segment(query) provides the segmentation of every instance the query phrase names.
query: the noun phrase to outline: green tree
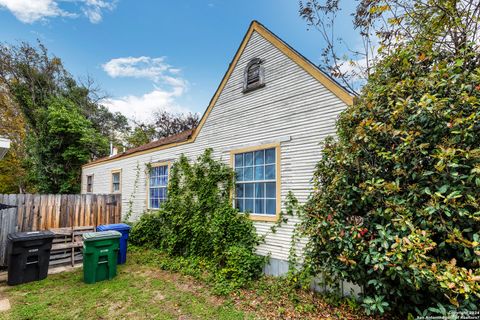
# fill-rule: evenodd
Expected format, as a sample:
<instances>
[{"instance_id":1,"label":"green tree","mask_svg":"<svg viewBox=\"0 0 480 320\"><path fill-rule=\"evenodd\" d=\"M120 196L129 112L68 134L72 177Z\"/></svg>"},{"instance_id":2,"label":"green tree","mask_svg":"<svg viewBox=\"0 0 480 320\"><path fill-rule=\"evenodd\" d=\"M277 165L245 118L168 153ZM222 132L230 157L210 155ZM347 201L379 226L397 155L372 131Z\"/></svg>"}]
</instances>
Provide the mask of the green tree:
<instances>
[{"instance_id":1,"label":"green tree","mask_svg":"<svg viewBox=\"0 0 480 320\"><path fill-rule=\"evenodd\" d=\"M25 137L26 133L25 120L23 114L6 90L0 90L0 137L7 137L11 142L11 146L5 157L0 162L0 193L19 193L35 191L28 179L28 173L24 165L24 160L26 155L25 144Z\"/></svg>"},{"instance_id":2,"label":"green tree","mask_svg":"<svg viewBox=\"0 0 480 320\"><path fill-rule=\"evenodd\" d=\"M31 138L34 142L29 143L30 147L28 151L30 158L35 180L38 181L38 190L42 192L63 193L78 193L80 189L80 178L81 166L90 160L92 154L98 154L108 148L108 140L93 128L92 123L83 116L74 103L65 98L56 97L49 100L47 109L39 113L37 120L39 127L43 129L38 131L36 136Z\"/></svg>"},{"instance_id":3,"label":"green tree","mask_svg":"<svg viewBox=\"0 0 480 320\"><path fill-rule=\"evenodd\" d=\"M377 19L389 20L391 27L385 35L380 34L379 56L356 102L343 113L338 122L338 138L327 138L314 177L315 190L305 209L303 229L310 240L307 249L307 263L315 273L319 272L360 284L365 290L363 301L367 312L398 311L402 314L446 314L451 311L477 310L480 297L480 137L480 56L478 33L479 3L471 1L371 1L366 8L367 24Z\"/></svg>"},{"instance_id":4,"label":"green tree","mask_svg":"<svg viewBox=\"0 0 480 320\"><path fill-rule=\"evenodd\" d=\"M178 114L168 112L164 110L158 110L153 113L151 122L136 122L134 127L125 138L125 141L128 147L132 148L160 139L183 132L190 129L194 129L199 123L199 118L198 114L187 113L187 114L178 113Z\"/></svg>"},{"instance_id":5,"label":"green tree","mask_svg":"<svg viewBox=\"0 0 480 320\"><path fill-rule=\"evenodd\" d=\"M127 146L131 148L137 147L148 143L153 141L156 137L156 131L154 126L150 124L139 123L135 125L135 126L130 132L125 139Z\"/></svg>"}]
</instances>

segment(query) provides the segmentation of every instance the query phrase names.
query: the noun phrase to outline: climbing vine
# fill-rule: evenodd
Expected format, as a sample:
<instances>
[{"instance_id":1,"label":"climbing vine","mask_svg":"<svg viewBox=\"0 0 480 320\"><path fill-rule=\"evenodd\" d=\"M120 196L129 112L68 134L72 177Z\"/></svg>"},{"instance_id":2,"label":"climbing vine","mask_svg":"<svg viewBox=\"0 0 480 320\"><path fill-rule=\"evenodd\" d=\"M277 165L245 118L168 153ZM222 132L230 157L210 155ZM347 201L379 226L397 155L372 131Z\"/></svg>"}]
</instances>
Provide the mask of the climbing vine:
<instances>
[{"instance_id":1,"label":"climbing vine","mask_svg":"<svg viewBox=\"0 0 480 320\"><path fill-rule=\"evenodd\" d=\"M230 194L233 187L234 172L229 166L212 158L212 149L207 149L195 162L191 162L183 155L171 166L168 189L168 197L158 211L143 214L139 222L134 225L131 234L131 241L135 244L160 249L171 256L206 261L206 266L214 275L214 281L221 291L226 291L243 286L260 276L265 259L255 254L255 250L260 241L252 222L246 214L241 214L231 205Z\"/></svg>"},{"instance_id":2,"label":"climbing vine","mask_svg":"<svg viewBox=\"0 0 480 320\"><path fill-rule=\"evenodd\" d=\"M136 196L138 190L138 186L140 177L140 165L138 161L137 162L137 163L135 171L135 178L132 192L130 195L128 203L128 208L127 213L124 218L125 223L126 222L130 222L129 221L133 212L133 207Z\"/></svg>"}]
</instances>

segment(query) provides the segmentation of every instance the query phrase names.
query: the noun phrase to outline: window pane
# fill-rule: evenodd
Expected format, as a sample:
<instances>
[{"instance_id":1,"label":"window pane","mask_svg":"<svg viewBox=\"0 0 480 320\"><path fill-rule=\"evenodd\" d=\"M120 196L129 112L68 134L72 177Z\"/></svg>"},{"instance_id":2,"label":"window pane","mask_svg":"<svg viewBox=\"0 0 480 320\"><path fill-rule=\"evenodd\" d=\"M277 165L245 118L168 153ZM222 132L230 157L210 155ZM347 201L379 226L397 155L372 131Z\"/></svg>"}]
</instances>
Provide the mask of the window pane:
<instances>
[{"instance_id":1,"label":"window pane","mask_svg":"<svg viewBox=\"0 0 480 320\"><path fill-rule=\"evenodd\" d=\"M272 200L268 199L266 201L266 211L265 213L274 215L275 213L276 215L276 200Z\"/></svg>"},{"instance_id":2,"label":"window pane","mask_svg":"<svg viewBox=\"0 0 480 320\"><path fill-rule=\"evenodd\" d=\"M265 180L271 180L275 179L275 165L266 165L265 168Z\"/></svg>"},{"instance_id":3,"label":"window pane","mask_svg":"<svg viewBox=\"0 0 480 320\"><path fill-rule=\"evenodd\" d=\"M242 167L243 165L243 154L236 154L235 157L235 167Z\"/></svg>"},{"instance_id":4,"label":"window pane","mask_svg":"<svg viewBox=\"0 0 480 320\"><path fill-rule=\"evenodd\" d=\"M163 176L161 177L160 178L160 185L163 186L167 186L168 182L168 176Z\"/></svg>"},{"instance_id":5,"label":"window pane","mask_svg":"<svg viewBox=\"0 0 480 320\"><path fill-rule=\"evenodd\" d=\"M255 165L265 164L264 163L264 150L259 150L261 151L255 151Z\"/></svg>"},{"instance_id":6,"label":"window pane","mask_svg":"<svg viewBox=\"0 0 480 320\"><path fill-rule=\"evenodd\" d=\"M167 199L167 190L166 186L168 185L168 168L167 164L162 166L158 166L150 168L149 187L150 187L149 194L149 204L151 209L158 209L163 202Z\"/></svg>"},{"instance_id":7,"label":"window pane","mask_svg":"<svg viewBox=\"0 0 480 320\"><path fill-rule=\"evenodd\" d=\"M255 202L255 210L254 212L258 214L262 214L265 213L264 208L264 199L256 199Z\"/></svg>"},{"instance_id":8,"label":"window pane","mask_svg":"<svg viewBox=\"0 0 480 320\"><path fill-rule=\"evenodd\" d=\"M275 148L271 148L273 149L269 149L265 150L265 163L268 164L274 164L275 162Z\"/></svg>"},{"instance_id":9,"label":"window pane","mask_svg":"<svg viewBox=\"0 0 480 320\"><path fill-rule=\"evenodd\" d=\"M264 191L264 183L255 183L255 198L265 198Z\"/></svg>"},{"instance_id":10,"label":"window pane","mask_svg":"<svg viewBox=\"0 0 480 320\"><path fill-rule=\"evenodd\" d=\"M253 198L254 196L254 184L252 183L246 183L248 184L244 184L244 197L247 198Z\"/></svg>"},{"instance_id":11,"label":"window pane","mask_svg":"<svg viewBox=\"0 0 480 320\"><path fill-rule=\"evenodd\" d=\"M276 157L276 147L263 150L258 150L234 155L235 170L237 175L237 182L235 186L235 198L234 205L242 212L249 212L255 214L276 214L276 171L276 164L278 160ZM265 179L272 182L263 182Z\"/></svg>"},{"instance_id":12,"label":"window pane","mask_svg":"<svg viewBox=\"0 0 480 320\"><path fill-rule=\"evenodd\" d=\"M256 166L255 169L255 180L264 180L264 166Z\"/></svg>"},{"instance_id":13,"label":"window pane","mask_svg":"<svg viewBox=\"0 0 480 320\"><path fill-rule=\"evenodd\" d=\"M239 199L237 200L236 201L236 207L240 212L244 212L244 210L243 199Z\"/></svg>"},{"instance_id":14,"label":"window pane","mask_svg":"<svg viewBox=\"0 0 480 320\"><path fill-rule=\"evenodd\" d=\"M276 198L276 184L275 182L265 183L266 187L266 198Z\"/></svg>"},{"instance_id":15,"label":"window pane","mask_svg":"<svg viewBox=\"0 0 480 320\"><path fill-rule=\"evenodd\" d=\"M244 168L244 181L252 181L253 179L253 167L248 167Z\"/></svg>"},{"instance_id":16,"label":"window pane","mask_svg":"<svg viewBox=\"0 0 480 320\"><path fill-rule=\"evenodd\" d=\"M238 198L242 198L243 196L243 191L244 185L242 184L236 184L236 197Z\"/></svg>"},{"instance_id":17,"label":"window pane","mask_svg":"<svg viewBox=\"0 0 480 320\"><path fill-rule=\"evenodd\" d=\"M241 168L237 168L235 169L236 175L237 182L238 181L243 181L244 179L243 173L243 169Z\"/></svg>"},{"instance_id":18,"label":"window pane","mask_svg":"<svg viewBox=\"0 0 480 320\"><path fill-rule=\"evenodd\" d=\"M244 166L252 166L253 164L253 152L249 152L244 154Z\"/></svg>"},{"instance_id":19,"label":"window pane","mask_svg":"<svg viewBox=\"0 0 480 320\"><path fill-rule=\"evenodd\" d=\"M254 211L254 200L252 199L245 199L245 205L244 212L248 212L253 213Z\"/></svg>"}]
</instances>

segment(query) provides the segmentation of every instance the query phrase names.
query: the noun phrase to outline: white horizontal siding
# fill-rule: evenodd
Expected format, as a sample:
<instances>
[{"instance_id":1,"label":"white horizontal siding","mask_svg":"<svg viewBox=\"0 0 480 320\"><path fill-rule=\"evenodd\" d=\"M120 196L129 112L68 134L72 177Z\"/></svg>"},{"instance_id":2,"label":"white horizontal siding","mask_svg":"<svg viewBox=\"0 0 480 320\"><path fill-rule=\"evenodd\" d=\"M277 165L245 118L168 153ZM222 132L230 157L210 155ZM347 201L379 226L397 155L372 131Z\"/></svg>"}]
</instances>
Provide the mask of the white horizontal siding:
<instances>
[{"instance_id":1,"label":"white horizontal siding","mask_svg":"<svg viewBox=\"0 0 480 320\"><path fill-rule=\"evenodd\" d=\"M99 164L93 167L84 168L82 178L82 192L86 191L86 175L94 174L93 193L108 193L110 189L110 170L122 168L122 211L125 216L129 209L129 202L132 201L132 218L137 219L146 209L146 164L152 162L176 160L182 153L193 160L207 148L214 149L214 157L229 164L230 158L229 150L257 144L261 141L281 141L281 189L282 205L288 192L292 191L303 203L310 193L313 171L321 155L321 141L327 136L335 134L335 122L339 114L346 106L341 100L259 34L254 32L237 64L200 132L195 142L150 153ZM258 234L267 234L266 243L259 246L258 253L265 255L269 254L274 258L287 261L294 226L299 220L295 217L289 217L289 222L272 234L271 228L274 223L264 222L255 222ZM243 94L243 70L251 58L261 58L264 62L266 87ZM137 162L140 168L137 190L134 192ZM300 250L306 241L303 240L297 246Z\"/></svg>"}]
</instances>

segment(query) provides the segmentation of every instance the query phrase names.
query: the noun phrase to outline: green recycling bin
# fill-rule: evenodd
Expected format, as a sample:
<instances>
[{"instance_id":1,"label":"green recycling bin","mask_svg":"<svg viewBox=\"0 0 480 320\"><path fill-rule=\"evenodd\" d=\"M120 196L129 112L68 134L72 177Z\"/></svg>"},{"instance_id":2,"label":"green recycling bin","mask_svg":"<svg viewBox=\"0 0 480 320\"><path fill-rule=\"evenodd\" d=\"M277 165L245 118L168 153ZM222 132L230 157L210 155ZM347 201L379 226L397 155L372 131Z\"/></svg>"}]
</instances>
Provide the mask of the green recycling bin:
<instances>
[{"instance_id":1,"label":"green recycling bin","mask_svg":"<svg viewBox=\"0 0 480 320\"><path fill-rule=\"evenodd\" d=\"M91 232L83 234L83 260L84 282L90 284L100 281L114 278L116 276L117 268L117 260L119 248L119 240L122 235L119 231L105 231L103 232Z\"/></svg>"}]
</instances>

